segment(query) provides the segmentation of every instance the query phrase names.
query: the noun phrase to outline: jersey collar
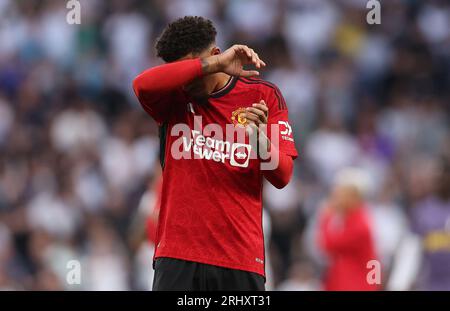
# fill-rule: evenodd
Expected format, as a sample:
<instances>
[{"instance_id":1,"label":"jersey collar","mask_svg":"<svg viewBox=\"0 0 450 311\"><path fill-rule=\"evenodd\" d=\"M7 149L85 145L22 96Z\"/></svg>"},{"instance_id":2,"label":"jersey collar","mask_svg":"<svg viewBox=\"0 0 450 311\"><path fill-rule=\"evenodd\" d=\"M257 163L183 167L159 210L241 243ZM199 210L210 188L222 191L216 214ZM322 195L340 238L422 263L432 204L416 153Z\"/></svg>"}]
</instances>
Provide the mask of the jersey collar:
<instances>
[{"instance_id":1,"label":"jersey collar","mask_svg":"<svg viewBox=\"0 0 450 311\"><path fill-rule=\"evenodd\" d=\"M223 87L216 91L210 94L210 97L213 98L218 98L223 96L229 93L234 87L237 81L237 77L235 76L231 76L228 81Z\"/></svg>"}]
</instances>

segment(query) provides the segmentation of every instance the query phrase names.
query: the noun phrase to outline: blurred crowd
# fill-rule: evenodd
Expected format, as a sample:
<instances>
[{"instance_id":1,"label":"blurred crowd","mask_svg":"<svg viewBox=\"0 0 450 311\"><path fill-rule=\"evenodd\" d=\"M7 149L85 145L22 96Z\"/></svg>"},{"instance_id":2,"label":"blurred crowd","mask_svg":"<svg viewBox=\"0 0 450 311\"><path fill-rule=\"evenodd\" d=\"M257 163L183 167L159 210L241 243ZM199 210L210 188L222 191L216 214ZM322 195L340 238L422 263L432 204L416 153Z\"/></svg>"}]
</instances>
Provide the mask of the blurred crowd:
<instances>
[{"instance_id":1,"label":"blurred crowd","mask_svg":"<svg viewBox=\"0 0 450 311\"><path fill-rule=\"evenodd\" d=\"M268 65L263 77L278 85L287 102L300 156L296 162L295 175L291 183L281 191L266 184L265 193L268 288L280 290L324 290L323 279L331 260L317 242L318 218L328 199L335 175L346 167L357 167L369 176L366 198L376 252L382 266L382 290L450 289L450 195L448 171L450 156L450 2L443 0L382 0L381 25L367 25L366 0L144 0L81 0L81 25L71 25L66 22L66 0L0 0L0 289L25 290L81 289L86 290L147 290L151 284L153 248L146 233L146 224L157 201L160 171L158 157L159 142L157 125L141 109L132 91L131 81L142 70L161 63L155 56L153 45L162 28L171 20L183 15L200 15L212 19L218 31L218 45L224 49L235 43L251 45ZM68 263L78 259L81 269L81 284L71 284L67 279Z\"/></svg>"}]
</instances>

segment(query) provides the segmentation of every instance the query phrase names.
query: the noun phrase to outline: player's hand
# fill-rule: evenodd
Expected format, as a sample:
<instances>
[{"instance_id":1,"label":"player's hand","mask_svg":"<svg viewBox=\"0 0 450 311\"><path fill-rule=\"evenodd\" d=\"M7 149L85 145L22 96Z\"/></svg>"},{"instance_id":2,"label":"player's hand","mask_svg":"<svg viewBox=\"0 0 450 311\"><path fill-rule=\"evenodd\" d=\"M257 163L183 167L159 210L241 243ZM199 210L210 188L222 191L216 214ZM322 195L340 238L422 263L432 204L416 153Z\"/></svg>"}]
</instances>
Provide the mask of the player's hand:
<instances>
[{"instance_id":1,"label":"player's hand","mask_svg":"<svg viewBox=\"0 0 450 311\"><path fill-rule=\"evenodd\" d=\"M242 118L246 120L247 128L250 135L254 131L258 132L266 126L268 122L268 116L269 110L264 100L262 100L258 103L254 103L251 107L247 107L245 112L243 113Z\"/></svg>"},{"instance_id":2,"label":"player's hand","mask_svg":"<svg viewBox=\"0 0 450 311\"><path fill-rule=\"evenodd\" d=\"M257 126L258 127L261 125L266 125L268 121L268 115L269 111L267 106L264 100L260 100L260 102L258 103L253 104L252 107L248 107L246 108L246 112L244 114L245 119L247 120L249 124L253 124Z\"/></svg>"},{"instance_id":3,"label":"player's hand","mask_svg":"<svg viewBox=\"0 0 450 311\"><path fill-rule=\"evenodd\" d=\"M252 49L245 45L234 45L228 49L221 54L212 56L203 60L207 63L206 71L207 73L222 72L232 75L237 76L250 77L259 75L259 71L255 70L244 70L244 65L254 65L258 69L266 66L265 62L261 60L256 52Z\"/></svg>"},{"instance_id":4,"label":"player's hand","mask_svg":"<svg viewBox=\"0 0 450 311\"><path fill-rule=\"evenodd\" d=\"M258 155L264 159L268 159L270 151L270 141L266 135L267 131L267 127L269 110L264 100L262 100L258 103L254 103L251 107L247 107L242 117L245 118L247 126L246 127L246 131L250 138L250 144L252 144L253 150L258 150Z\"/></svg>"}]
</instances>

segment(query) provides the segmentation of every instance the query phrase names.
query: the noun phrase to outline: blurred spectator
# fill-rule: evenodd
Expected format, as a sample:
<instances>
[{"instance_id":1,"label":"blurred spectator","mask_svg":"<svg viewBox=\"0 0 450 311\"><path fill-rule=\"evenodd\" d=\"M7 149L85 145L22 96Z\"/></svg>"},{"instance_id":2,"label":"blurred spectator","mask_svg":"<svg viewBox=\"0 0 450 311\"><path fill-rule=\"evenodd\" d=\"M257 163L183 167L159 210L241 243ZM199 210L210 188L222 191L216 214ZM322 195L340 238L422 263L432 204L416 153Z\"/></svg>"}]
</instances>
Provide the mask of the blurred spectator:
<instances>
[{"instance_id":1,"label":"blurred spectator","mask_svg":"<svg viewBox=\"0 0 450 311\"><path fill-rule=\"evenodd\" d=\"M301 262L293 263L288 274L288 278L284 281L278 286L277 290L282 291L317 291L322 289L320 282L319 282L315 273L314 268L310 262Z\"/></svg>"},{"instance_id":2,"label":"blurred spectator","mask_svg":"<svg viewBox=\"0 0 450 311\"><path fill-rule=\"evenodd\" d=\"M81 148L97 146L105 137L106 127L102 118L94 111L88 107L92 104L84 102L80 102L72 105L72 107L65 109L55 116L51 129L52 142L56 149L63 152L75 152Z\"/></svg>"},{"instance_id":3,"label":"blurred spectator","mask_svg":"<svg viewBox=\"0 0 450 311\"><path fill-rule=\"evenodd\" d=\"M86 280L84 284L86 290L129 290L128 262L125 251L122 244L117 235L105 221L94 218L87 228L90 242L87 246L87 251L82 264Z\"/></svg>"},{"instance_id":4,"label":"blurred spectator","mask_svg":"<svg viewBox=\"0 0 450 311\"><path fill-rule=\"evenodd\" d=\"M423 253L423 258L422 275L418 283L419 289L426 290L431 290L446 291L450 290L450 265L448 264L450 260L450 161L446 158L437 170L434 183L434 189L433 193L418 202L412 210L413 229L420 237L422 241Z\"/></svg>"},{"instance_id":5,"label":"blurred spectator","mask_svg":"<svg viewBox=\"0 0 450 311\"><path fill-rule=\"evenodd\" d=\"M377 290L378 284L369 284L367 266L370 261L378 259L375 250L371 220L365 206L364 197L367 191L368 178L363 171L353 168L348 168L338 173L330 198L321 214L318 234L319 244L330 260L325 275L324 288L331 291L342 290Z\"/></svg>"},{"instance_id":6,"label":"blurred spectator","mask_svg":"<svg viewBox=\"0 0 450 311\"><path fill-rule=\"evenodd\" d=\"M311 136L306 146L306 154L316 169L316 172L319 176L322 183L326 185L331 181L334 175L340 170L355 163L359 152L355 138L348 133L346 131L339 122L329 119L325 119L323 122Z\"/></svg>"}]
</instances>

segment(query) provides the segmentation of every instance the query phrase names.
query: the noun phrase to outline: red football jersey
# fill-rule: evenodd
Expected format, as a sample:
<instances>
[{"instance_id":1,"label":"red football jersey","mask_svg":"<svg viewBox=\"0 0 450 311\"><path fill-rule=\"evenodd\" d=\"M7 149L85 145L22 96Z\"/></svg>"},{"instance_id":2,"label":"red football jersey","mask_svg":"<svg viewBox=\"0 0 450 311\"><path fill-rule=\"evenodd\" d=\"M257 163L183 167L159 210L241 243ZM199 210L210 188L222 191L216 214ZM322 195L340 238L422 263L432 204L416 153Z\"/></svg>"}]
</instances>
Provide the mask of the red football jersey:
<instances>
[{"instance_id":1,"label":"red football jersey","mask_svg":"<svg viewBox=\"0 0 450 311\"><path fill-rule=\"evenodd\" d=\"M163 167L163 182L160 213L158 224L155 257L168 257L242 270L254 272L264 276L264 240L262 226L262 190L263 178L259 159L250 157L251 147L247 142L237 141L237 134L218 136L216 132L222 130L225 134L228 126L233 128L242 121L239 117L239 111L263 99L269 108L268 124L279 124L279 150L295 158L297 154L288 117L288 110L281 94L277 87L270 83L259 79L248 79L240 77L231 77L226 86L210 95L208 102L198 103L181 89L170 92L170 96L161 97L158 104L151 107L145 104L145 99L141 99L142 106L160 124L161 160Z\"/></svg>"}]
</instances>

